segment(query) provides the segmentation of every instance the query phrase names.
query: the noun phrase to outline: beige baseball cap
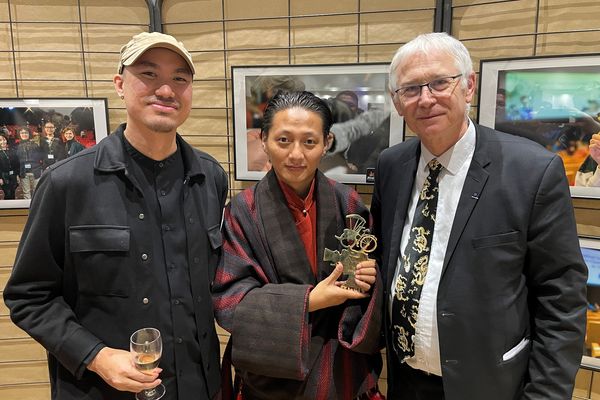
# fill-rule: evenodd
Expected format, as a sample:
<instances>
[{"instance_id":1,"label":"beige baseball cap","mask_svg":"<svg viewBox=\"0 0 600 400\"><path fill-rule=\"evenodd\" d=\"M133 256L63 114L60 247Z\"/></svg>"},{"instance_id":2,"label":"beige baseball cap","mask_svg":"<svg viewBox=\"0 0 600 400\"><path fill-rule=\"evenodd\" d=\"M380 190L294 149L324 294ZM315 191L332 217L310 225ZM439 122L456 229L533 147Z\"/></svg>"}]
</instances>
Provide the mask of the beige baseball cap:
<instances>
[{"instance_id":1,"label":"beige baseball cap","mask_svg":"<svg viewBox=\"0 0 600 400\"><path fill-rule=\"evenodd\" d=\"M191 54L185 48L182 42L177 41L173 36L157 32L148 33L147 31L134 36L128 43L121 48L120 53L120 59L118 67L118 73L122 74L124 66L132 65L143 53L152 48L165 48L173 51L180 55L187 63L192 73L196 73L193 63Z\"/></svg>"}]
</instances>

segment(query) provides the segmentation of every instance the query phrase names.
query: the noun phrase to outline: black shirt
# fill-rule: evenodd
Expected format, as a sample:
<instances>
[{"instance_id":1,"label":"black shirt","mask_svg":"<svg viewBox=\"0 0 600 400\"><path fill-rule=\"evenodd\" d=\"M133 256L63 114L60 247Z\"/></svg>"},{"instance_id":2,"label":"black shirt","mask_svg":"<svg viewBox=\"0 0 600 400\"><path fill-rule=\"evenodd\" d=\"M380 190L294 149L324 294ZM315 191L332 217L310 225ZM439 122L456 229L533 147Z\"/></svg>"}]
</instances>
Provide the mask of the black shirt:
<instances>
[{"instance_id":1,"label":"black shirt","mask_svg":"<svg viewBox=\"0 0 600 400\"><path fill-rule=\"evenodd\" d=\"M142 301L148 305L150 324L161 331L163 342L163 354L160 365L163 370L160 377L166 389L165 399L184 399L183 393L197 393L199 399L206 398L206 388L202 365L202 358L197 335L198 329L195 320L187 254L187 241L194 238L187 238L183 210L184 165L180 149L163 161L155 161L138 152L128 141L124 139L126 149L132 161L128 168L142 190L148 209L143 217L146 226L151 229L143 240L147 242L147 273L153 275L153 287L142 288L138 291L143 297Z\"/></svg>"}]
</instances>

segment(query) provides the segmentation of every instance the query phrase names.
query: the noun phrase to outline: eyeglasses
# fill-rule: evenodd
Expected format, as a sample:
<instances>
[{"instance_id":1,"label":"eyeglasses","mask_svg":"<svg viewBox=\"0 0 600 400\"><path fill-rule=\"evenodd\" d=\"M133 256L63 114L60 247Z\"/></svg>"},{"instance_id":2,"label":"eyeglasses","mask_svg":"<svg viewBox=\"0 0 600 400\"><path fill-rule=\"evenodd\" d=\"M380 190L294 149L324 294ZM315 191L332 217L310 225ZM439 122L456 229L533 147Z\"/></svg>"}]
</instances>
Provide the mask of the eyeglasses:
<instances>
[{"instance_id":1,"label":"eyeglasses","mask_svg":"<svg viewBox=\"0 0 600 400\"><path fill-rule=\"evenodd\" d=\"M432 95L436 96L444 94L447 90L453 86L453 83L463 74L457 74L459 75L438 78L432 81L422 84L405 86L398 89L394 92L395 95L404 100L415 100L420 96L423 87L427 87Z\"/></svg>"}]
</instances>

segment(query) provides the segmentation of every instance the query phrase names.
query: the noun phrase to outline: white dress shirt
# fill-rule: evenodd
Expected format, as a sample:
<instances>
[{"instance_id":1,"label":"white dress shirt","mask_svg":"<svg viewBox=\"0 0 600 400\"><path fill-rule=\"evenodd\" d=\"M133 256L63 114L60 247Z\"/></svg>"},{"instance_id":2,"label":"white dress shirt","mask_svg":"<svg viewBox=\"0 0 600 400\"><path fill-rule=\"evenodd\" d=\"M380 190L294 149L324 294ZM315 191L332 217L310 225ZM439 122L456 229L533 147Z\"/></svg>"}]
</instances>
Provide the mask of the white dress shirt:
<instances>
[{"instance_id":1,"label":"white dress shirt","mask_svg":"<svg viewBox=\"0 0 600 400\"><path fill-rule=\"evenodd\" d=\"M426 277L422 290L420 300L414 340L415 346L415 356L406 361L409 366L440 376L442 375L441 368L437 322L437 293L447 246L456 211L465 180L474 152L476 138L474 124L469 119L469 125L463 137L452 147L436 159L444 166L438 178L439 185L437 209L435 225ZM402 233L401 248L401 253L397 262L394 278L391 282L389 309L391 313L395 287L395 283L401 263L402 255L407 245L419 194L429 172L426 164L435 157L421 143L421 153L407 214Z\"/></svg>"}]
</instances>

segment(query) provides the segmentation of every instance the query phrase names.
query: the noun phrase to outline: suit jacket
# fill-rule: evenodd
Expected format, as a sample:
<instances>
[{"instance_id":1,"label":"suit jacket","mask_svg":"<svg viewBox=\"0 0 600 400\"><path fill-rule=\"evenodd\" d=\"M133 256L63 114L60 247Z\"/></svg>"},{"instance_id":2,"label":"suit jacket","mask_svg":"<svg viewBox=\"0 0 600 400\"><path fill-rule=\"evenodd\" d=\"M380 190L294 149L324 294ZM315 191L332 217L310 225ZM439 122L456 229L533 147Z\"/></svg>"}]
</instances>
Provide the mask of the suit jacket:
<instances>
[{"instance_id":1,"label":"suit jacket","mask_svg":"<svg viewBox=\"0 0 600 400\"><path fill-rule=\"evenodd\" d=\"M446 251L437 299L437 316L441 363L445 396L446 400L570 399L575 375L580 364L585 327L587 269L581 255L568 185L561 159L531 141L476 125L476 146L460 198ZM401 236L420 153L420 141L415 138L383 151L377 164L372 209L376 233L380 241L378 259L384 282L386 337L388 348L389 398L393 400L402 389L397 378L397 360L392 349L389 322L389 291L400 249ZM508 360L502 357L525 338L530 342Z\"/></svg>"}]
</instances>

